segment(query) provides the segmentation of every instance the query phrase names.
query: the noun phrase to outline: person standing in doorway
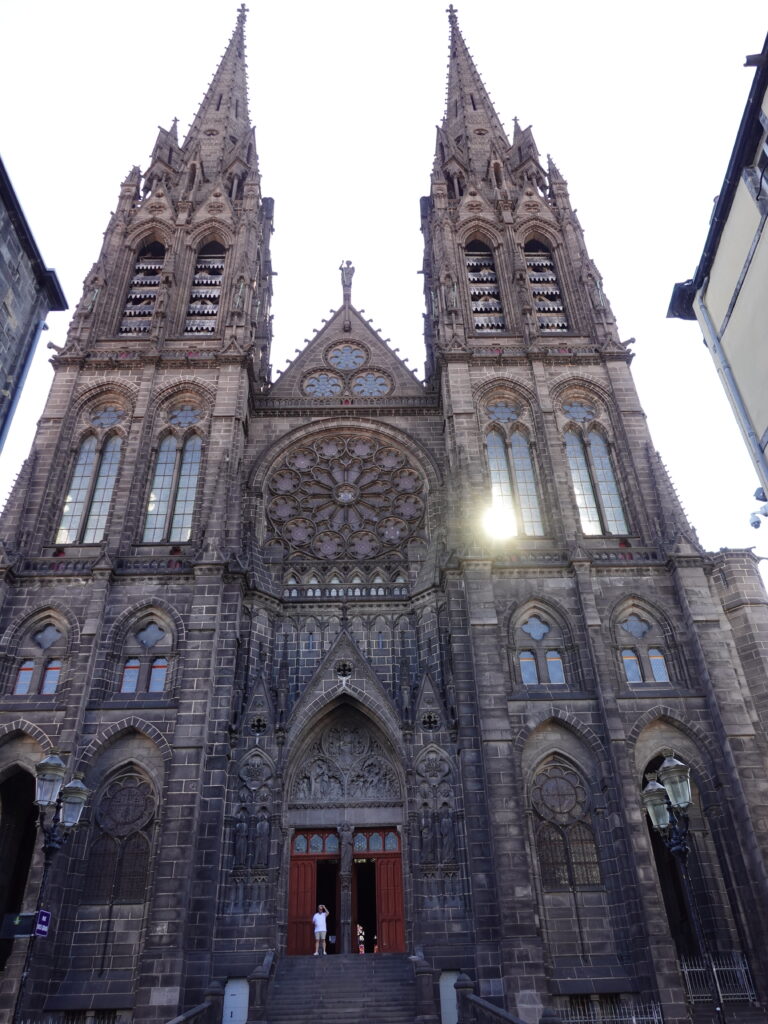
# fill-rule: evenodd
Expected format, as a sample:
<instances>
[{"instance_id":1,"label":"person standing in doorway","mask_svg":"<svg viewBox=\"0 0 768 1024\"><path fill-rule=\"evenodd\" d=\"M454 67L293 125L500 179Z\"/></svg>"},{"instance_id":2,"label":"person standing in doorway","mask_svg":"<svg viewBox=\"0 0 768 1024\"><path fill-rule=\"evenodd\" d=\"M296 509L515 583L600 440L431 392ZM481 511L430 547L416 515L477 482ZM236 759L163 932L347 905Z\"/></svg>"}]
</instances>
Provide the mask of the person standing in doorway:
<instances>
[{"instance_id":1,"label":"person standing in doorway","mask_svg":"<svg viewBox=\"0 0 768 1024\"><path fill-rule=\"evenodd\" d=\"M315 949L314 956L322 955L326 955L327 917L329 916L329 912L324 904L319 904L316 912L313 916L312 920L315 942Z\"/></svg>"}]
</instances>

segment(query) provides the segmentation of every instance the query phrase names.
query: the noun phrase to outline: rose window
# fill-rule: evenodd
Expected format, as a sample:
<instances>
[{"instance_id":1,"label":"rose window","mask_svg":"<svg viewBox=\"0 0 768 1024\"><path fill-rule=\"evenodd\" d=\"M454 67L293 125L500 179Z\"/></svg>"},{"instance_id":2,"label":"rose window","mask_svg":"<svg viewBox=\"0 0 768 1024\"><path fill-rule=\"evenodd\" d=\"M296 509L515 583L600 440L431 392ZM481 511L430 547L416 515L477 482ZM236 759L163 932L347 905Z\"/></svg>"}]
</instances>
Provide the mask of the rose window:
<instances>
[{"instance_id":1,"label":"rose window","mask_svg":"<svg viewBox=\"0 0 768 1024\"><path fill-rule=\"evenodd\" d=\"M341 370L355 370L364 365L367 359L367 353L360 347L346 344L333 347L327 354L328 362L335 368Z\"/></svg>"},{"instance_id":2,"label":"rose window","mask_svg":"<svg viewBox=\"0 0 768 1024\"><path fill-rule=\"evenodd\" d=\"M356 433L326 437L294 447L280 461L268 478L267 514L272 537L281 539L293 553L325 560L345 558L361 561L381 557L400 557L404 546L413 536L423 536L424 505L424 478L403 451L389 444Z\"/></svg>"},{"instance_id":3,"label":"rose window","mask_svg":"<svg viewBox=\"0 0 768 1024\"><path fill-rule=\"evenodd\" d=\"M356 376L352 382L351 389L354 394L363 397L381 397L387 394L391 389L390 383L386 377L380 373L368 372Z\"/></svg>"},{"instance_id":4,"label":"rose window","mask_svg":"<svg viewBox=\"0 0 768 1024\"><path fill-rule=\"evenodd\" d=\"M307 378L303 385L303 389L306 394L312 397L321 398L326 398L333 397L340 394L343 389L343 382L337 375L326 373L316 373Z\"/></svg>"}]
</instances>

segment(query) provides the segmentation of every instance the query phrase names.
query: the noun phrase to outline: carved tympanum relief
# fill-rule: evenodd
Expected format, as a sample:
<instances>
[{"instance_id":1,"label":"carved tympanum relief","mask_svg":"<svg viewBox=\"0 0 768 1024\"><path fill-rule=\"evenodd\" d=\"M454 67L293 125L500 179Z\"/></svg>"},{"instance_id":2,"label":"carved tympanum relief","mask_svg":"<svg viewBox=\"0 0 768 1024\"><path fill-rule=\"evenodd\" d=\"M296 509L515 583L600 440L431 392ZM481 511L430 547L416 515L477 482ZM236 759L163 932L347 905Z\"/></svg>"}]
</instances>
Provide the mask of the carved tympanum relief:
<instances>
[{"instance_id":1,"label":"carved tympanum relief","mask_svg":"<svg viewBox=\"0 0 768 1024\"><path fill-rule=\"evenodd\" d=\"M384 749L367 725L356 716L338 718L329 723L310 746L296 775L292 791L292 804L310 806L341 804L345 805L398 802L401 798L401 789L397 773Z\"/></svg>"}]
</instances>

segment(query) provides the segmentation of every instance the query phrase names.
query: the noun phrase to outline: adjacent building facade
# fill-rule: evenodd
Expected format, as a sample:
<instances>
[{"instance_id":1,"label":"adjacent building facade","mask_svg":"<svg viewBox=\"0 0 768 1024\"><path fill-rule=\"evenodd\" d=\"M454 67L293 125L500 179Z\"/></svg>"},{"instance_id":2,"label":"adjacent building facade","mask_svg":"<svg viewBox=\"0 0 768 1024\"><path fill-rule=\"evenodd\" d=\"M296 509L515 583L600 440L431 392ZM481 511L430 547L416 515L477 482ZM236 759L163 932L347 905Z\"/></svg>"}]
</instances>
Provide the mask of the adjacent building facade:
<instances>
[{"instance_id":1,"label":"adjacent building facade","mask_svg":"<svg viewBox=\"0 0 768 1024\"><path fill-rule=\"evenodd\" d=\"M49 311L64 311L68 307L56 274L45 266L4 165L0 159L0 447L1 451L40 334Z\"/></svg>"},{"instance_id":2,"label":"adjacent building facade","mask_svg":"<svg viewBox=\"0 0 768 1024\"><path fill-rule=\"evenodd\" d=\"M687 1020L698 947L674 863L647 826L639 795L649 774L672 752L691 767L695 784L692 871L707 941L734 985L733 1018L766 994L765 855L768 838L766 596L750 551L703 552L651 443L621 338L559 169L541 162L530 128L505 135L451 11L448 97L423 214L427 380L420 382L354 308L352 264L342 264L338 310L277 380L269 373L272 201L263 195L246 96L243 13L185 141L161 129L147 171L131 170L78 305L31 452L0 522L0 631L4 652L0 712L2 832L0 890L6 914L35 906L42 866L34 835L34 765L56 749L91 790L85 821L54 860L45 895L56 927L34 950L23 1009L59 1021L165 1022L204 1001L212 983L232 991L261 970L268 1009L252 1004L250 1019L287 1020L270 992L284 969L312 968L311 914L318 901L331 909L331 954L399 957L419 970L419 1020L439 1020L438 980L465 973L478 996L534 1024L546 1008L566 1017ZM26 946L5 945L1 1005L12 1007Z\"/></svg>"},{"instance_id":3,"label":"adjacent building facade","mask_svg":"<svg viewBox=\"0 0 768 1024\"><path fill-rule=\"evenodd\" d=\"M719 196L716 201L702 255L692 279L675 285L667 316L697 320L741 430L764 492L768 495L768 357L765 343L768 312L768 234L765 229L768 212L768 38L761 53L747 59L747 65L757 69Z\"/></svg>"}]
</instances>

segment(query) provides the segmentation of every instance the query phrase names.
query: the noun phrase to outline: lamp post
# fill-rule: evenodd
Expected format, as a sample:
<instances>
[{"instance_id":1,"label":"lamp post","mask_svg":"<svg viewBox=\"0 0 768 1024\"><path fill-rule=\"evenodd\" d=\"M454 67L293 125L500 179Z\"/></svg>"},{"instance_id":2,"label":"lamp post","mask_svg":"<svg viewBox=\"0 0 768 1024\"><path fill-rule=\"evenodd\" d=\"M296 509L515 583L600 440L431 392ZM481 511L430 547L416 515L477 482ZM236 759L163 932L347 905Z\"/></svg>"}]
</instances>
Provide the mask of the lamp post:
<instances>
[{"instance_id":1,"label":"lamp post","mask_svg":"<svg viewBox=\"0 0 768 1024\"><path fill-rule=\"evenodd\" d=\"M47 879L53 858L79 823L89 792L78 775L62 786L66 769L64 761L54 752L35 765L36 779L35 803L39 811L37 824L43 837L42 848L44 857L42 874L36 906L35 920L39 911L43 909ZM33 932L28 943L14 1009L13 1024L20 1023L25 988L30 969L37 935Z\"/></svg>"},{"instance_id":2,"label":"lamp post","mask_svg":"<svg viewBox=\"0 0 768 1024\"><path fill-rule=\"evenodd\" d=\"M689 826L688 809L691 805L690 767L670 755L665 758L657 772L648 774L649 781L642 792L642 799L653 827L675 859L679 872L687 913L693 927L699 952L705 964L716 1024L726 1024L720 991L712 959L705 937L687 865L690 848L688 840Z\"/></svg>"}]
</instances>

